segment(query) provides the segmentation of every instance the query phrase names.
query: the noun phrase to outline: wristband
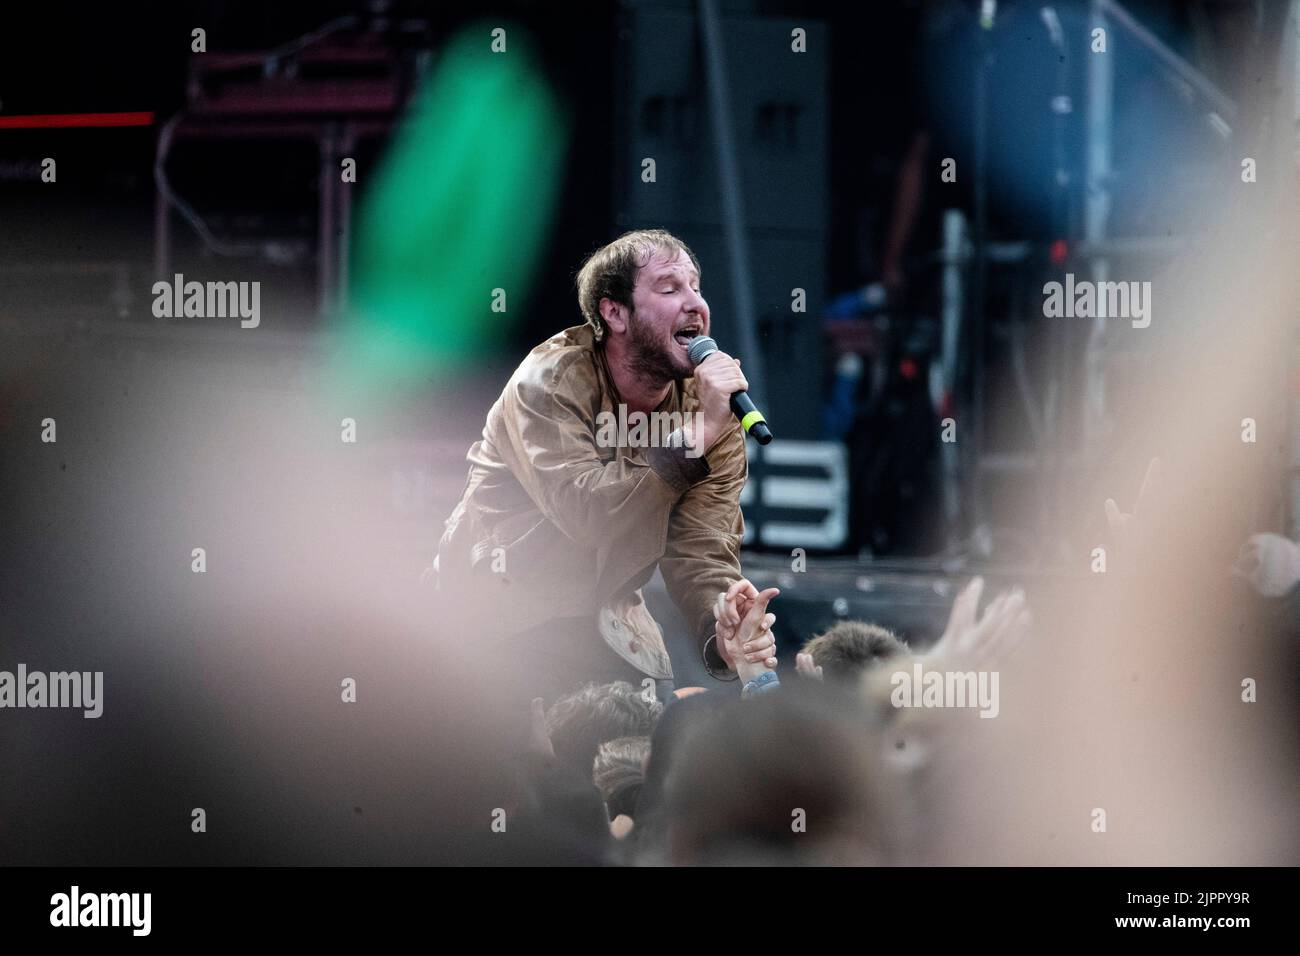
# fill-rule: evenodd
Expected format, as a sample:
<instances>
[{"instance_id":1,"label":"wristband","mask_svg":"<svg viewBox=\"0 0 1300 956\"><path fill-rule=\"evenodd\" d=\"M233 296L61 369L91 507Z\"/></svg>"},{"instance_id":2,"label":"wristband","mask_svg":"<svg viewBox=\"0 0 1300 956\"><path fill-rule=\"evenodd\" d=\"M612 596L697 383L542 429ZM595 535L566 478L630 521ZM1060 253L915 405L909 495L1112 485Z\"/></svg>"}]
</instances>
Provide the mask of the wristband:
<instances>
[{"instance_id":1,"label":"wristband","mask_svg":"<svg viewBox=\"0 0 1300 956\"><path fill-rule=\"evenodd\" d=\"M742 688L741 698L748 698L756 694L768 692L779 686L779 679L775 671L767 671L746 682Z\"/></svg>"}]
</instances>

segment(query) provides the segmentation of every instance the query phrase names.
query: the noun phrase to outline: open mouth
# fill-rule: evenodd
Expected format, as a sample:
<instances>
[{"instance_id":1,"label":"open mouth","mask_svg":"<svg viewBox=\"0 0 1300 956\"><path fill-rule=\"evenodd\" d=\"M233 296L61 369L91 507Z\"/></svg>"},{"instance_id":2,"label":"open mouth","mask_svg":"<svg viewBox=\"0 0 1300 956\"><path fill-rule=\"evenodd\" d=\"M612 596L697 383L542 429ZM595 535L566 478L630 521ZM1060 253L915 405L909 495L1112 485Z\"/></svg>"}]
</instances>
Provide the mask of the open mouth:
<instances>
[{"instance_id":1,"label":"open mouth","mask_svg":"<svg viewBox=\"0 0 1300 956\"><path fill-rule=\"evenodd\" d=\"M674 335L675 341L683 348L688 350L693 339L702 334L702 330L700 326L687 326L677 331Z\"/></svg>"}]
</instances>

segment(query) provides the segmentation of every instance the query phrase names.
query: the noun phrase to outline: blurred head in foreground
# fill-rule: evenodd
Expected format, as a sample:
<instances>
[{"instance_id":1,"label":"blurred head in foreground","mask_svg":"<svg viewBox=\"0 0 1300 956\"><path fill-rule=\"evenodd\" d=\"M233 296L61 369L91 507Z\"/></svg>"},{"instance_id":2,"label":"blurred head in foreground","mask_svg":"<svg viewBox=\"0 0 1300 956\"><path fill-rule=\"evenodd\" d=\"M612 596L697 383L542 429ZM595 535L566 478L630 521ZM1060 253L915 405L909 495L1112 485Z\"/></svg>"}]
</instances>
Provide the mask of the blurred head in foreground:
<instances>
[{"instance_id":1,"label":"blurred head in foreground","mask_svg":"<svg viewBox=\"0 0 1300 956\"><path fill-rule=\"evenodd\" d=\"M832 865L881 865L898 861L902 848L897 845L900 777L884 766L878 729L849 690L808 682L751 700L733 700L693 727L669 774L666 805L666 861L678 865Z\"/></svg>"}]
</instances>

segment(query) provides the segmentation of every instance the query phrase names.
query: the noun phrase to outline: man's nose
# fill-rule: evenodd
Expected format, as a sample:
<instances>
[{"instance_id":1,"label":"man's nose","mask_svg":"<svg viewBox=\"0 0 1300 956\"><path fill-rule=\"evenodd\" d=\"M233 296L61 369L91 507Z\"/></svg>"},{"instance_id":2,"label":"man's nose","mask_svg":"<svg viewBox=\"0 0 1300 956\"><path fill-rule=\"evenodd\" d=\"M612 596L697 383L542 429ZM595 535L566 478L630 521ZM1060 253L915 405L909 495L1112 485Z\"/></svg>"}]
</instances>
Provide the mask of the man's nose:
<instances>
[{"instance_id":1,"label":"man's nose","mask_svg":"<svg viewBox=\"0 0 1300 956\"><path fill-rule=\"evenodd\" d=\"M707 322L710 314L708 305L705 299L699 293L692 291L684 306L685 310L689 313L694 313L703 321Z\"/></svg>"}]
</instances>

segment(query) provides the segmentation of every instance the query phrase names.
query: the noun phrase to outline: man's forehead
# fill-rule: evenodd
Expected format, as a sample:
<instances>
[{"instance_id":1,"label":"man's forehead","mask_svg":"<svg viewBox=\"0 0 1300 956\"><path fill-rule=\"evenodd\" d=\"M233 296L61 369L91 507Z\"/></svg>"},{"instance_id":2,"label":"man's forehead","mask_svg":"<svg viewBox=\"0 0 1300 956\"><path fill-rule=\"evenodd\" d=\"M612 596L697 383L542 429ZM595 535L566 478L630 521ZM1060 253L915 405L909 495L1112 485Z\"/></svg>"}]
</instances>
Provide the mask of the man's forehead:
<instances>
[{"instance_id":1,"label":"man's forehead","mask_svg":"<svg viewBox=\"0 0 1300 956\"><path fill-rule=\"evenodd\" d=\"M641 270L653 280L669 275L688 274L697 278L699 274L689 256L683 251L679 251L671 261L665 251L656 251Z\"/></svg>"}]
</instances>

